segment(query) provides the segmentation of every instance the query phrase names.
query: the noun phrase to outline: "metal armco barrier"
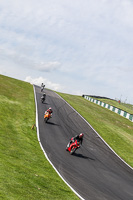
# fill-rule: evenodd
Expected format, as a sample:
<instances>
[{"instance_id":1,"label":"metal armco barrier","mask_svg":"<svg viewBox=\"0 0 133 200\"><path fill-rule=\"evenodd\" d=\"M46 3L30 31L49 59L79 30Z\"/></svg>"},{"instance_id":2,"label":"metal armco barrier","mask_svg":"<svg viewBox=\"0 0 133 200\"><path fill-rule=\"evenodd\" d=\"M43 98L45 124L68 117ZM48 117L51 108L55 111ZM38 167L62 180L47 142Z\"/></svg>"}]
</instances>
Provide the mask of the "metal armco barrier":
<instances>
[{"instance_id":1,"label":"metal armco barrier","mask_svg":"<svg viewBox=\"0 0 133 200\"><path fill-rule=\"evenodd\" d=\"M127 112L113 106L103 102L99 100L94 99L86 95L84 95L84 98L90 101L91 102L92 102L99 105L112 111L122 116L123 117L124 117L128 119L132 122L133 122L133 115L129 113L127 113Z\"/></svg>"}]
</instances>

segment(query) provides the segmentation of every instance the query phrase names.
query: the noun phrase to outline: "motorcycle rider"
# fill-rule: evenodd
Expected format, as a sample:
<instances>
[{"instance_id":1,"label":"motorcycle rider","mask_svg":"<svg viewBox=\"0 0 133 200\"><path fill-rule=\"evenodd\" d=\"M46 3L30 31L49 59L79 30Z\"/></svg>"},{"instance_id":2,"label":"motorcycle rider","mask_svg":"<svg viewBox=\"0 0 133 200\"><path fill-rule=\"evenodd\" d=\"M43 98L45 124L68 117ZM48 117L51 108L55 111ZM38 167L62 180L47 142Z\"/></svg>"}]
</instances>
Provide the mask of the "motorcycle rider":
<instances>
[{"instance_id":1,"label":"motorcycle rider","mask_svg":"<svg viewBox=\"0 0 133 200\"><path fill-rule=\"evenodd\" d=\"M45 86L42 82L41 87L41 92L42 92Z\"/></svg>"},{"instance_id":2,"label":"motorcycle rider","mask_svg":"<svg viewBox=\"0 0 133 200\"><path fill-rule=\"evenodd\" d=\"M51 114L53 113L52 108L50 106L47 110L48 113Z\"/></svg>"},{"instance_id":3,"label":"motorcycle rider","mask_svg":"<svg viewBox=\"0 0 133 200\"><path fill-rule=\"evenodd\" d=\"M47 112L48 114L49 116L50 114L49 118L52 118L52 114L53 112L51 107L50 107L45 111L44 115L44 117Z\"/></svg>"},{"instance_id":4,"label":"motorcycle rider","mask_svg":"<svg viewBox=\"0 0 133 200\"><path fill-rule=\"evenodd\" d=\"M51 107L50 106L47 110L47 111L46 110L44 114L46 114L46 112L48 112L48 114L50 114L51 119L52 117L52 115L53 111Z\"/></svg>"},{"instance_id":5,"label":"motorcycle rider","mask_svg":"<svg viewBox=\"0 0 133 200\"><path fill-rule=\"evenodd\" d=\"M43 87L44 89L45 86L42 82L41 87Z\"/></svg>"},{"instance_id":6,"label":"motorcycle rider","mask_svg":"<svg viewBox=\"0 0 133 200\"><path fill-rule=\"evenodd\" d=\"M84 135L85 134L81 133L80 134L73 137L71 139L67 146L67 148L71 146L69 145L74 142L75 142L76 139L78 143L79 142L81 146L82 144ZM66 150L67 150L67 149L66 148Z\"/></svg>"},{"instance_id":7,"label":"motorcycle rider","mask_svg":"<svg viewBox=\"0 0 133 200\"><path fill-rule=\"evenodd\" d=\"M43 100L44 101L46 97L46 94L44 93L41 98L41 100Z\"/></svg>"}]
</instances>

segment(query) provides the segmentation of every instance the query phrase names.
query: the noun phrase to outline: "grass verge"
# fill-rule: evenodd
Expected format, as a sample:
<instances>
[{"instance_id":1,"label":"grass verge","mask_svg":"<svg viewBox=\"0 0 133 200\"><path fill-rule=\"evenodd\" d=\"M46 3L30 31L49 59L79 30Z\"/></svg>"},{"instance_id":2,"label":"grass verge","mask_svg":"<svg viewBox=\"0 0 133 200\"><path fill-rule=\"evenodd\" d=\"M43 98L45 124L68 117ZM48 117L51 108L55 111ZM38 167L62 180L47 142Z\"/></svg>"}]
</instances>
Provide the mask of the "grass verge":
<instances>
[{"instance_id":1,"label":"grass verge","mask_svg":"<svg viewBox=\"0 0 133 200\"><path fill-rule=\"evenodd\" d=\"M131 114L133 114L133 105L126 103L120 102L122 103L118 103L118 101L113 100L109 99L95 98L92 97L92 98L100 101L113 106L120 109L125 111Z\"/></svg>"},{"instance_id":2,"label":"grass verge","mask_svg":"<svg viewBox=\"0 0 133 200\"><path fill-rule=\"evenodd\" d=\"M66 200L72 199L74 200L79 199L62 180L57 174L45 157L42 151L38 142L36 133L36 129L30 129L35 122L35 104L34 99L33 86L25 82L14 79L4 76L0 75L0 150L0 198L4 200L13 200L17 199L22 200L53 200L57 199Z\"/></svg>"}]
</instances>

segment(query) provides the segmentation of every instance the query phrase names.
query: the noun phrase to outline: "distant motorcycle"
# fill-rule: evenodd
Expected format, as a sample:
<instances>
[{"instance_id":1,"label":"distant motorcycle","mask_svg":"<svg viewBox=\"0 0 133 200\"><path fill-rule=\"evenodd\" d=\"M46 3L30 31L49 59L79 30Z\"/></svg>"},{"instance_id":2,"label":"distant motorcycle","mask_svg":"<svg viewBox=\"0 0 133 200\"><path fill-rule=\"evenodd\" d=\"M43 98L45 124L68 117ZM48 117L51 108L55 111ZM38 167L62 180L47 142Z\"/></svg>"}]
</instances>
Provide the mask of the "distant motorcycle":
<instances>
[{"instance_id":1,"label":"distant motorcycle","mask_svg":"<svg viewBox=\"0 0 133 200\"><path fill-rule=\"evenodd\" d=\"M44 103L46 98L46 96L42 96L41 98L41 102Z\"/></svg>"},{"instance_id":2,"label":"distant motorcycle","mask_svg":"<svg viewBox=\"0 0 133 200\"><path fill-rule=\"evenodd\" d=\"M75 151L79 148L80 148L80 141L79 143L76 139L73 143L73 138L71 138L71 142L69 142L66 148L66 150L70 152L71 155L74 154Z\"/></svg>"},{"instance_id":3,"label":"distant motorcycle","mask_svg":"<svg viewBox=\"0 0 133 200\"><path fill-rule=\"evenodd\" d=\"M41 84L41 92L43 92L45 85Z\"/></svg>"},{"instance_id":4,"label":"distant motorcycle","mask_svg":"<svg viewBox=\"0 0 133 200\"><path fill-rule=\"evenodd\" d=\"M52 117L52 112L50 115L49 112L46 111L44 114L44 120L46 124L51 117Z\"/></svg>"},{"instance_id":5,"label":"distant motorcycle","mask_svg":"<svg viewBox=\"0 0 133 200\"><path fill-rule=\"evenodd\" d=\"M42 85L41 90L42 93L44 88L44 87Z\"/></svg>"}]
</instances>

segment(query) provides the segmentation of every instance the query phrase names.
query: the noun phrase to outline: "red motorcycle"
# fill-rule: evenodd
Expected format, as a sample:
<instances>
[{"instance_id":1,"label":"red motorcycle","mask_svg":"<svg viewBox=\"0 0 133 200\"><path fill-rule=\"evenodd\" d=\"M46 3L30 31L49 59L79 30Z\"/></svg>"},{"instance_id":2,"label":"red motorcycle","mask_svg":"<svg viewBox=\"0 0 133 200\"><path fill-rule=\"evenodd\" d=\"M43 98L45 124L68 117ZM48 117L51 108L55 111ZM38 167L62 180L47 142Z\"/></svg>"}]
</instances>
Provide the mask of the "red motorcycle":
<instances>
[{"instance_id":1,"label":"red motorcycle","mask_svg":"<svg viewBox=\"0 0 133 200\"><path fill-rule=\"evenodd\" d=\"M75 151L79 148L80 148L80 141L79 143L76 139L74 142L72 137L71 140L73 142L69 142L66 148L66 150L70 152L71 155L74 154Z\"/></svg>"}]
</instances>

